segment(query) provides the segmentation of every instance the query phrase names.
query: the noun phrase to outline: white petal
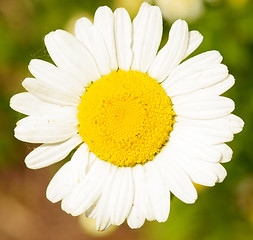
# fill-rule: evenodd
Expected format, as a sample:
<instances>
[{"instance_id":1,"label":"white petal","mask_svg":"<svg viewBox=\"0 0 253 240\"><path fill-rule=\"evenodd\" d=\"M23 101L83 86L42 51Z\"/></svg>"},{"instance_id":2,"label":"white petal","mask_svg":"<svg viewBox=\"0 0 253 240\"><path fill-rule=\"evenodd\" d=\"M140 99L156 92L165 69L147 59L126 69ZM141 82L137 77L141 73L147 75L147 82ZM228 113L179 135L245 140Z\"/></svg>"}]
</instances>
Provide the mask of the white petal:
<instances>
[{"instance_id":1,"label":"white petal","mask_svg":"<svg viewBox=\"0 0 253 240\"><path fill-rule=\"evenodd\" d=\"M221 153L214 147L210 144L198 141L198 140L188 138L183 135L179 134L174 134L178 132L173 131L170 135L169 141L174 144L180 148L181 147L181 150L190 157L199 159L204 161L213 162L219 162L221 158ZM183 149L181 146L184 146Z\"/></svg>"},{"instance_id":2,"label":"white petal","mask_svg":"<svg viewBox=\"0 0 253 240\"><path fill-rule=\"evenodd\" d=\"M221 63L223 58L220 53L216 50L211 50L199 54L188 59L182 63L176 68L173 70L173 74L174 73L180 70L190 68L197 65L200 66L216 64L220 64Z\"/></svg>"},{"instance_id":3,"label":"white petal","mask_svg":"<svg viewBox=\"0 0 253 240\"><path fill-rule=\"evenodd\" d=\"M115 36L114 21L114 17L113 13L110 8L106 7L108 6L104 6L98 8L95 13L94 19L94 23L95 27L99 29L100 33L101 33L106 45L108 53L109 53L111 70L117 70L118 68L118 64L116 55Z\"/></svg>"},{"instance_id":4,"label":"white petal","mask_svg":"<svg viewBox=\"0 0 253 240\"><path fill-rule=\"evenodd\" d=\"M156 161L157 167L162 178L166 185L169 189L175 196L181 200L186 203L193 203L196 201L197 197L197 192L195 188L190 179L186 173L178 164L176 159L176 155L173 150L174 149L169 147L169 142L156 157L153 161ZM171 161L171 159L175 159L175 161Z\"/></svg>"},{"instance_id":5,"label":"white petal","mask_svg":"<svg viewBox=\"0 0 253 240\"><path fill-rule=\"evenodd\" d=\"M192 119L213 119L221 117L226 116L231 113L234 109L235 107L234 103L231 99L224 97L219 96L217 97L212 97L200 99L194 99L191 101L186 102L181 104L176 104L173 106L174 112L175 110L176 115L181 116Z\"/></svg>"},{"instance_id":6,"label":"white petal","mask_svg":"<svg viewBox=\"0 0 253 240\"><path fill-rule=\"evenodd\" d=\"M122 168L121 172L117 172L116 176L122 180L117 181L116 177L115 179L114 186L113 192L114 190L114 197L112 194L112 203L114 202L112 211L110 211L111 217L111 223L114 225L119 225L124 222L124 221L129 214L130 210L132 206L134 193L133 183L133 179L132 175L131 168Z\"/></svg>"},{"instance_id":7,"label":"white petal","mask_svg":"<svg viewBox=\"0 0 253 240\"><path fill-rule=\"evenodd\" d=\"M68 89L58 88L55 86L53 86L42 81L37 79L31 78L26 78L23 82L22 84L24 88L35 96L43 101L44 101L55 104L62 105L72 106L76 106L80 103L80 99L78 95L74 95L73 92L69 91Z\"/></svg>"},{"instance_id":8,"label":"white petal","mask_svg":"<svg viewBox=\"0 0 253 240\"><path fill-rule=\"evenodd\" d=\"M42 101L30 93L28 92L25 92L14 95L11 99L10 102L11 109L12 108L17 111L27 115L37 115L44 116L50 114L58 113L60 115L65 114L67 115L72 113L76 111L75 115L76 113L77 115L77 111L76 107L64 106L57 105Z\"/></svg>"},{"instance_id":9,"label":"white petal","mask_svg":"<svg viewBox=\"0 0 253 240\"><path fill-rule=\"evenodd\" d=\"M218 179L217 180L218 183L220 183L224 180L227 175L227 171L226 170L221 164L217 163L218 164L212 164L211 167L214 172L216 175Z\"/></svg>"},{"instance_id":10,"label":"white petal","mask_svg":"<svg viewBox=\"0 0 253 240\"><path fill-rule=\"evenodd\" d=\"M222 94L232 87L234 85L235 81L233 76L232 75L228 75L225 79L211 86L204 88L202 88L198 90L188 94L184 95L179 95L172 98L174 102L177 101L177 102L182 101L186 101L186 98L190 99L194 99L206 97L211 96L218 96Z\"/></svg>"},{"instance_id":11,"label":"white petal","mask_svg":"<svg viewBox=\"0 0 253 240\"><path fill-rule=\"evenodd\" d=\"M167 220L169 214L170 208L170 193L169 191L164 184L158 171L157 168L156 164L152 161L150 162L149 162L144 165L145 171L146 180L148 187L148 195L151 207L152 214L157 221L159 222L163 222Z\"/></svg>"},{"instance_id":12,"label":"white petal","mask_svg":"<svg viewBox=\"0 0 253 240\"><path fill-rule=\"evenodd\" d=\"M97 204L98 201L97 201L92 205L90 205L92 206L88 208L86 212L85 210L85 215L87 218L91 218L95 219L96 214L95 216Z\"/></svg>"},{"instance_id":13,"label":"white petal","mask_svg":"<svg viewBox=\"0 0 253 240\"><path fill-rule=\"evenodd\" d=\"M213 65L198 66L194 66L193 65L191 69L187 69L184 73L183 70L176 75L171 75L170 78L174 78L176 79L172 85L168 87L166 83L162 84L165 89L168 96L174 96L193 92L200 89L205 88L222 81L223 80L228 76L228 70L226 66L222 64L211 64ZM164 82L168 82L172 81L169 79Z\"/></svg>"},{"instance_id":14,"label":"white petal","mask_svg":"<svg viewBox=\"0 0 253 240\"><path fill-rule=\"evenodd\" d=\"M133 56L131 47L132 41L132 27L131 20L127 11L123 8L119 8L114 11L115 24L115 37L117 54L118 64L120 69L125 70L129 70L132 62L132 58Z\"/></svg>"},{"instance_id":15,"label":"white petal","mask_svg":"<svg viewBox=\"0 0 253 240\"><path fill-rule=\"evenodd\" d=\"M197 31L190 31L189 34L189 40L188 45L184 58L185 58L190 55L190 54L196 50L203 40L203 36Z\"/></svg>"},{"instance_id":16,"label":"white petal","mask_svg":"<svg viewBox=\"0 0 253 240\"><path fill-rule=\"evenodd\" d=\"M72 193L62 200L62 209L68 213L74 216L80 215L88 209L100 196L104 186L104 182L110 173L110 164L104 161L97 159L93 164L86 175L84 177L77 186L73 189Z\"/></svg>"},{"instance_id":17,"label":"white petal","mask_svg":"<svg viewBox=\"0 0 253 240\"><path fill-rule=\"evenodd\" d=\"M76 79L72 76L58 68L52 64L38 59L34 59L30 61L29 66L28 65L29 70L36 79L43 81L44 84L50 85L50 87L56 89L54 90L62 91L60 90L65 91L67 90L73 94L73 96L81 96L85 90L81 83Z\"/></svg>"},{"instance_id":18,"label":"white petal","mask_svg":"<svg viewBox=\"0 0 253 240\"><path fill-rule=\"evenodd\" d=\"M177 155L177 157L176 158L172 158L171 161L177 162L188 174L191 177L192 181L198 184L206 186L214 186L216 182L224 181L222 180L226 177L226 172L224 168L218 163L213 163L199 160L191 157L186 154L182 151L183 145L179 148L173 144L171 143L170 143Z\"/></svg>"},{"instance_id":19,"label":"white petal","mask_svg":"<svg viewBox=\"0 0 253 240\"><path fill-rule=\"evenodd\" d=\"M101 77L96 64L93 57L85 46L72 35L62 30L56 30L58 31L52 32L45 36L45 44L50 55L53 60L58 67L69 74L74 76L77 79L85 86L89 85L91 81L95 81Z\"/></svg>"},{"instance_id":20,"label":"white petal","mask_svg":"<svg viewBox=\"0 0 253 240\"><path fill-rule=\"evenodd\" d=\"M178 71L180 71L183 69L191 68L192 66L196 66L196 65L200 66L216 64L220 64L221 63L223 58L220 53L216 50L211 50L199 54L190 58L182 63L177 67L173 70L173 74Z\"/></svg>"},{"instance_id":21,"label":"white petal","mask_svg":"<svg viewBox=\"0 0 253 240\"><path fill-rule=\"evenodd\" d=\"M95 162L97 161L97 157L94 153L90 152L89 153L89 159L87 167L87 173L89 171L91 167L94 163Z\"/></svg>"},{"instance_id":22,"label":"white petal","mask_svg":"<svg viewBox=\"0 0 253 240\"><path fill-rule=\"evenodd\" d=\"M17 125L15 129L15 137L22 141L33 143L54 143L64 141L73 136L77 134L77 122L74 117L70 116L65 116L65 118L60 117L56 116L49 116L51 115L43 117L39 116L31 116L24 118L17 122Z\"/></svg>"},{"instance_id":23,"label":"white petal","mask_svg":"<svg viewBox=\"0 0 253 240\"><path fill-rule=\"evenodd\" d=\"M78 39L86 46L92 55L93 55L96 62L101 75L106 75L110 73L111 72L110 59L108 51L104 40L98 28L93 25L89 19L85 18L80 18L82 19L77 20L75 27L75 34Z\"/></svg>"},{"instance_id":24,"label":"white petal","mask_svg":"<svg viewBox=\"0 0 253 240\"><path fill-rule=\"evenodd\" d=\"M61 200L71 192L72 188L74 185L74 181L72 181L72 176L73 178L72 172L76 171L71 163L71 161L69 161L61 167L50 182L47 188L46 195L48 199L49 200L54 203L55 203Z\"/></svg>"},{"instance_id":25,"label":"white petal","mask_svg":"<svg viewBox=\"0 0 253 240\"><path fill-rule=\"evenodd\" d=\"M146 218L152 220L156 220L151 215L151 209L149 203L147 192L148 191L146 182L145 177L144 169L142 165L136 165L136 166L132 168L132 171L134 183L134 199L130 213L127 219L127 222L130 228L135 229L141 227L144 223Z\"/></svg>"},{"instance_id":26,"label":"white petal","mask_svg":"<svg viewBox=\"0 0 253 240\"><path fill-rule=\"evenodd\" d=\"M183 59L185 55L188 44L189 37L188 26L186 22L182 20L177 20L172 26L169 34L169 38L167 43L166 44L158 53L155 59L148 72L151 77L155 78L158 82L162 82L170 73Z\"/></svg>"},{"instance_id":27,"label":"white petal","mask_svg":"<svg viewBox=\"0 0 253 240\"><path fill-rule=\"evenodd\" d=\"M45 112L49 113L52 112L52 113L58 110L60 106L58 105L52 104L42 101L30 93L28 92L23 92L15 95L10 99L10 105L13 110L14 108L14 110L27 115L38 114Z\"/></svg>"},{"instance_id":28,"label":"white petal","mask_svg":"<svg viewBox=\"0 0 253 240\"><path fill-rule=\"evenodd\" d=\"M186 155L181 152L180 149L177 148L178 153L180 153L180 157L178 154L178 158L177 161L181 166L188 174L192 180L194 182L201 185L208 186L214 186L218 179L215 173L212 169L212 165L216 164L218 163L213 163L202 161L196 159L190 158ZM171 160L175 161L177 160L173 159Z\"/></svg>"},{"instance_id":29,"label":"white petal","mask_svg":"<svg viewBox=\"0 0 253 240\"><path fill-rule=\"evenodd\" d=\"M115 176L118 171L118 169L115 165L111 165L110 173L108 175L107 179L105 179L104 183L104 187L101 196L98 201L97 204L96 208L94 211L94 215L96 218L96 228L98 231L102 231L107 228L107 226L111 224L110 217L110 209L114 208L113 207L111 201L113 197L115 197L112 193L112 187L114 183L115 179Z\"/></svg>"},{"instance_id":30,"label":"white petal","mask_svg":"<svg viewBox=\"0 0 253 240\"><path fill-rule=\"evenodd\" d=\"M174 126L174 130L172 134L170 135L177 134L178 136L182 136L190 141L193 137L195 140L195 136L194 130L196 133L196 135L201 134L203 134L203 138L205 138L205 137L209 140L213 139L215 141L210 141L210 143L215 143L219 142L221 143L225 142L230 141L233 139L233 134L227 125L226 121L224 119L226 118L221 118L209 120L194 120L181 117L177 116L179 117L176 117L176 123ZM186 131L183 135L180 129L181 127L181 130ZM190 138L188 132L193 134ZM201 142L206 142L204 139L200 141ZM201 139L197 138L196 139L198 141ZM178 134L175 132L179 130Z\"/></svg>"},{"instance_id":31,"label":"white petal","mask_svg":"<svg viewBox=\"0 0 253 240\"><path fill-rule=\"evenodd\" d=\"M206 121L208 120L202 121L203 120L196 121L198 120L192 120L190 124L185 124L185 120L184 122L176 122L173 127L173 132L172 130L171 135L175 135L182 136L190 141L191 139L205 143L210 144L217 144L227 142L233 140L233 135L231 131L224 125L215 125L215 123L220 123L220 121L212 120Z\"/></svg>"},{"instance_id":32,"label":"white petal","mask_svg":"<svg viewBox=\"0 0 253 240\"><path fill-rule=\"evenodd\" d=\"M229 127L234 134L236 134L242 131L244 124L243 120L239 117L233 114L228 115L225 119L227 120L227 123Z\"/></svg>"},{"instance_id":33,"label":"white petal","mask_svg":"<svg viewBox=\"0 0 253 240\"><path fill-rule=\"evenodd\" d=\"M72 157L71 161L72 161L74 165L78 165L79 166L79 170L74 177L76 180L77 181L81 181L84 177L88 171L87 172L89 162L90 154L90 152L88 146L87 147L86 143L82 143L78 149L75 152Z\"/></svg>"},{"instance_id":34,"label":"white petal","mask_svg":"<svg viewBox=\"0 0 253 240\"><path fill-rule=\"evenodd\" d=\"M221 163L225 163L230 161L232 157L233 152L231 148L228 145L224 144L219 144L214 146L218 149L217 150L221 152L222 156L221 160L220 161Z\"/></svg>"},{"instance_id":35,"label":"white petal","mask_svg":"<svg viewBox=\"0 0 253 240\"><path fill-rule=\"evenodd\" d=\"M218 51L212 50L213 51L208 51L195 56L185 61L176 67L172 70L169 77L163 82L162 81L162 86L166 89L168 88L181 79L183 79L191 74L195 74L196 70L201 71L205 70L208 66L215 66L221 63L222 59L222 57Z\"/></svg>"},{"instance_id":36,"label":"white petal","mask_svg":"<svg viewBox=\"0 0 253 240\"><path fill-rule=\"evenodd\" d=\"M101 232L107 229L111 226L111 224L108 220L107 222L102 222L98 225L96 225L96 229L97 231L101 231Z\"/></svg>"},{"instance_id":37,"label":"white petal","mask_svg":"<svg viewBox=\"0 0 253 240\"><path fill-rule=\"evenodd\" d=\"M36 148L26 156L25 161L27 167L33 169L37 169L45 167L60 161L66 157L74 148L82 142L82 140L80 136L79 135L75 135L75 136L63 142L52 144L43 144Z\"/></svg>"},{"instance_id":38,"label":"white petal","mask_svg":"<svg viewBox=\"0 0 253 240\"><path fill-rule=\"evenodd\" d=\"M81 179L85 172L86 167L88 162L88 149L86 144L82 144L76 151L73 156L71 160L62 166L59 170L54 176L50 182L47 188L46 194L48 199L52 202L54 203L59 201L66 197L73 189L78 183Z\"/></svg>"},{"instance_id":39,"label":"white petal","mask_svg":"<svg viewBox=\"0 0 253 240\"><path fill-rule=\"evenodd\" d=\"M186 126L202 128L207 129L212 129L212 131L220 131L224 130L223 135L226 135L226 132L230 131L230 135L232 134L230 128L228 127L227 120L226 121L227 116L225 117L215 119L203 120L189 119L184 117L178 116L177 115L175 119L176 123L180 123L180 126Z\"/></svg>"},{"instance_id":40,"label":"white petal","mask_svg":"<svg viewBox=\"0 0 253 240\"><path fill-rule=\"evenodd\" d=\"M225 79L220 82L209 87L203 89L199 89L199 90L194 92L193 94L196 95L198 95L196 94L204 96L211 95L215 95L217 96L222 94L228 90L234 85L235 81L234 77L233 76L229 74Z\"/></svg>"},{"instance_id":41,"label":"white petal","mask_svg":"<svg viewBox=\"0 0 253 240\"><path fill-rule=\"evenodd\" d=\"M162 34L162 17L161 12L159 8L155 6L151 6L144 2L141 7L137 15L133 21L133 44L132 48L133 52L133 61L131 67L132 70L140 71L145 73L149 68L154 60L161 40Z\"/></svg>"}]
</instances>

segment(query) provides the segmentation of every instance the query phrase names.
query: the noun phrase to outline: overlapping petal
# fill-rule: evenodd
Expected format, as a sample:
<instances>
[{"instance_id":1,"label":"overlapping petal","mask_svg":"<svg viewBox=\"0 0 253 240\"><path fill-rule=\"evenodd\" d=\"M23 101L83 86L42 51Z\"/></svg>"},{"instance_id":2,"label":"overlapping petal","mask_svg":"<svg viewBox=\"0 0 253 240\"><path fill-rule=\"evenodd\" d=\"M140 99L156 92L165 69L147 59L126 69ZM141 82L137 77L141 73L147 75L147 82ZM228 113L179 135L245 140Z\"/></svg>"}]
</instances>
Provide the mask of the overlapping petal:
<instances>
[{"instance_id":1,"label":"overlapping petal","mask_svg":"<svg viewBox=\"0 0 253 240\"><path fill-rule=\"evenodd\" d=\"M77 121L76 116L74 114L69 116L65 115L64 121L61 116L57 115L50 115L42 117L40 116L29 116L18 121L15 130L15 137L20 140L27 142L34 143L56 143L64 141L77 134L78 129L77 128Z\"/></svg>"},{"instance_id":2,"label":"overlapping petal","mask_svg":"<svg viewBox=\"0 0 253 240\"><path fill-rule=\"evenodd\" d=\"M85 18L81 18L76 22L75 27L75 34L77 38L78 39L88 48L89 52L93 55L94 59L95 60L99 70L100 74L103 75L109 74L111 71L110 58L109 53L102 35L97 27L93 25L89 19Z\"/></svg>"},{"instance_id":3,"label":"overlapping petal","mask_svg":"<svg viewBox=\"0 0 253 240\"><path fill-rule=\"evenodd\" d=\"M36 97L32 94L29 92L22 92L24 93L19 93L15 95L11 98L10 103L11 108L21 113L28 115L37 115L44 116L48 114L52 114L57 112L59 115L64 114L73 113L73 111L76 111L76 107L70 106L58 105L43 101Z\"/></svg>"},{"instance_id":4,"label":"overlapping petal","mask_svg":"<svg viewBox=\"0 0 253 240\"><path fill-rule=\"evenodd\" d=\"M157 51L159 47L162 35L162 17L160 9L156 6L152 6L146 3L143 3L137 15L133 21L133 43L132 47L133 55L133 59L131 67L132 70L137 70L143 72L147 72L147 71L151 65L155 58Z\"/></svg>"},{"instance_id":5,"label":"overlapping petal","mask_svg":"<svg viewBox=\"0 0 253 240\"><path fill-rule=\"evenodd\" d=\"M86 47L72 35L62 30L57 30L48 34L45 38L45 44L50 55L55 64L62 70L66 72L71 76L77 79L85 86L91 83L91 81L95 81L100 78L100 74L94 58Z\"/></svg>"},{"instance_id":6,"label":"overlapping petal","mask_svg":"<svg viewBox=\"0 0 253 240\"><path fill-rule=\"evenodd\" d=\"M114 15L112 11L109 7L104 6L98 8L95 13L94 20L94 25L100 32L105 42L106 47L109 54L111 71L112 70L117 70L118 68L118 64L116 52L115 35L115 24Z\"/></svg>"},{"instance_id":7,"label":"overlapping petal","mask_svg":"<svg viewBox=\"0 0 253 240\"><path fill-rule=\"evenodd\" d=\"M81 137L78 135L76 135L71 138L65 141L57 143L51 144L43 144L38 147L28 154L25 159L25 162L28 168L35 169L37 169L45 167L60 161L64 159L75 147L79 145L82 141Z\"/></svg>"},{"instance_id":8,"label":"overlapping petal","mask_svg":"<svg viewBox=\"0 0 253 240\"><path fill-rule=\"evenodd\" d=\"M167 43L158 53L148 72L151 77L155 78L158 82L162 82L166 77L168 77L173 68L175 68L183 59L186 54L186 52L188 45L189 41L189 37L188 26L186 22L182 20L177 20L172 26L172 27L169 34L169 39Z\"/></svg>"},{"instance_id":9,"label":"overlapping petal","mask_svg":"<svg viewBox=\"0 0 253 240\"><path fill-rule=\"evenodd\" d=\"M132 27L131 20L127 12L124 8L120 8L115 10L114 14L115 20L115 39L117 54L118 64L120 69L123 70L129 70L131 66L133 55L131 45L132 47Z\"/></svg>"},{"instance_id":10,"label":"overlapping petal","mask_svg":"<svg viewBox=\"0 0 253 240\"><path fill-rule=\"evenodd\" d=\"M88 162L89 153L87 145L84 142L75 152L71 160L63 165L54 176L53 178L48 185L46 194L48 199L53 203L57 202L69 195L77 183L82 180L82 179L85 175Z\"/></svg>"},{"instance_id":11,"label":"overlapping petal","mask_svg":"<svg viewBox=\"0 0 253 240\"><path fill-rule=\"evenodd\" d=\"M68 89L62 87L54 86L53 86L42 81L34 78L26 78L22 83L23 87L32 94L41 100L49 103L66 106L77 106L80 101L80 99L78 95L74 95L73 92Z\"/></svg>"},{"instance_id":12,"label":"overlapping petal","mask_svg":"<svg viewBox=\"0 0 253 240\"><path fill-rule=\"evenodd\" d=\"M67 197L63 199L62 204L62 209L68 213L74 216L80 215L88 209L100 196L105 186L105 180L110 176L111 168L110 164L106 162L97 159L92 165L87 173L84 177L73 189L71 193Z\"/></svg>"}]
</instances>

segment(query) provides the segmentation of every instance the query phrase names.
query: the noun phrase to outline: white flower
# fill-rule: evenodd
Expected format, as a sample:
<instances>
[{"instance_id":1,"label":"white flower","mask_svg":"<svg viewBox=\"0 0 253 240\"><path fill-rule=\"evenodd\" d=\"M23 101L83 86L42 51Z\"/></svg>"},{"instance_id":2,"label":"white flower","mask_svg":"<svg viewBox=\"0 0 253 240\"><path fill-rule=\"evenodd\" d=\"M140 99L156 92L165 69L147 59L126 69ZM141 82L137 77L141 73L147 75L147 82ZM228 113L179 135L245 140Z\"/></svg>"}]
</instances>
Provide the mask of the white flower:
<instances>
[{"instance_id":1,"label":"white flower","mask_svg":"<svg viewBox=\"0 0 253 240\"><path fill-rule=\"evenodd\" d=\"M82 18L76 22L75 37L61 29L50 33L45 37L46 47L56 66L41 60L32 60L28 67L34 78L26 78L22 84L28 92L20 93L12 97L10 105L14 109L29 116L19 121L15 130L15 137L23 141L34 143L43 143L26 157L25 162L28 167L34 169L45 167L62 160L74 149L78 147L70 161L63 165L53 178L47 189L47 198L53 202L62 201L62 209L73 216L85 213L87 217L96 219L97 229L102 230L112 225L121 225L126 218L130 228L140 228L144 223L145 219L163 222L168 218L170 206L170 192L187 204L195 202L197 194L192 182L211 187L217 182L222 182L226 175L226 171L221 164L230 160L233 152L224 142L232 141L234 134L242 131L243 121L231 113L234 109L234 102L228 98L220 96L234 84L234 79L225 65L221 64L222 58L218 51L206 52L181 62L198 47L202 40L201 34L196 31L189 31L186 21L177 20L171 28L167 44L157 53L162 35L162 16L158 7L143 3L132 24L126 9L118 8L114 13L107 7L101 7L96 11L93 25L87 18Z\"/></svg>"}]
</instances>

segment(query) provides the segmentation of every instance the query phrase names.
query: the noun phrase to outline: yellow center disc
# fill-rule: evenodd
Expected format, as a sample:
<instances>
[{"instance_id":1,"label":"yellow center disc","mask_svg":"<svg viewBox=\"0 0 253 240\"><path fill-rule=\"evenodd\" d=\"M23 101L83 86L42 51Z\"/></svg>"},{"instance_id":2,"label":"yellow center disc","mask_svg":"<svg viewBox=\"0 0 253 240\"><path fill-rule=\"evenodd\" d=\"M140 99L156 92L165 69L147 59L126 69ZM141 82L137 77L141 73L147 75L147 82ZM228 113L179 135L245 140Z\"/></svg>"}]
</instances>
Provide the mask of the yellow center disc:
<instances>
[{"instance_id":1,"label":"yellow center disc","mask_svg":"<svg viewBox=\"0 0 253 240\"><path fill-rule=\"evenodd\" d=\"M83 95L80 103L78 107L79 133L83 140L88 146L91 152L93 152L99 159L107 161L119 167L131 167L137 164L143 164L153 159L156 155L166 143L172 130L175 116L170 99L158 82L147 74L137 71L128 71L118 70L102 77L91 85Z\"/></svg>"}]
</instances>

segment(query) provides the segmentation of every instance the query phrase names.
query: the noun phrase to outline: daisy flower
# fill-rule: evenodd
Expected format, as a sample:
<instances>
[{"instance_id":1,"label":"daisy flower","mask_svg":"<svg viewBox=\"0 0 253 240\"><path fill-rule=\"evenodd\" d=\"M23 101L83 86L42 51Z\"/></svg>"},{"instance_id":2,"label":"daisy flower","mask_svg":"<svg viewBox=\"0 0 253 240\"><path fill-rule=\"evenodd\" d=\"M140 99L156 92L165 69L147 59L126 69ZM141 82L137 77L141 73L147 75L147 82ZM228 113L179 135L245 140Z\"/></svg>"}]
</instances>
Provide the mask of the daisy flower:
<instances>
[{"instance_id":1,"label":"daisy flower","mask_svg":"<svg viewBox=\"0 0 253 240\"><path fill-rule=\"evenodd\" d=\"M221 95L234 84L234 79L225 65L221 64L222 57L218 51L205 52L187 60L183 60L198 47L202 40L202 35L196 31L189 31L187 23L179 19L172 25L166 45L158 51L162 35L162 15L158 7L143 3L132 23L125 8L118 8L113 12L107 7L98 7L92 24L87 18L80 18L76 23L74 36L62 30L57 30L48 34L45 38L45 45L55 65L38 59L30 60L29 69L34 78L26 78L23 82L24 88L28 91L14 95L9 103L13 109L29 116L18 121L15 130L15 137L20 140L32 143L43 143L26 156L25 162L28 168L35 169L42 168L63 160L75 149L72 159L64 164L55 175L48 186L46 194L48 199L53 202L61 201L62 209L75 217L84 213L87 217L96 219L97 230L103 230L112 225L120 225L126 220L130 228L140 228L146 220L163 222L167 220L170 208L170 192L185 203L194 203L197 198L197 193L193 183L209 186L222 181L226 175L226 169L220 164L231 160L232 150L224 143L233 140L233 134L240 132L243 126L243 121L231 113L234 109L234 101Z\"/></svg>"}]
</instances>

